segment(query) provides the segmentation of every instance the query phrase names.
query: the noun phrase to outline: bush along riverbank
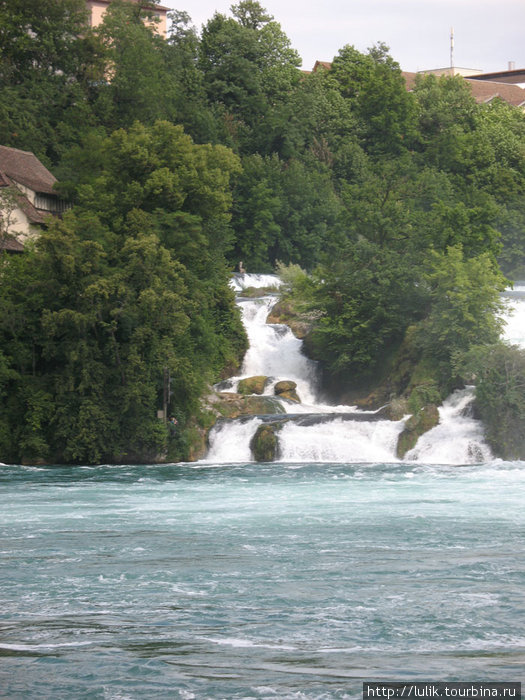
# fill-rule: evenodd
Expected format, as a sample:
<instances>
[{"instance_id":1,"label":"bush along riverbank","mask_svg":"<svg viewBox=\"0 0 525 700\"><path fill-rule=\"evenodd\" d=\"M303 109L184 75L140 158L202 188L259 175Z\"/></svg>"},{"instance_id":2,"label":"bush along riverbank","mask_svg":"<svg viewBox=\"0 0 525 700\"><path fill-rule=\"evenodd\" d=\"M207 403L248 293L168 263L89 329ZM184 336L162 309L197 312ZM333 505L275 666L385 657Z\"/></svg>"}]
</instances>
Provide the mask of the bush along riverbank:
<instances>
[{"instance_id":1,"label":"bush along riverbank","mask_svg":"<svg viewBox=\"0 0 525 700\"><path fill-rule=\"evenodd\" d=\"M486 439L497 456L507 460L525 460L525 350L515 345L496 344L491 346L480 346L472 348L461 360L459 369L466 378L475 382L476 390L476 401L475 406L477 414L486 426Z\"/></svg>"}]
</instances>

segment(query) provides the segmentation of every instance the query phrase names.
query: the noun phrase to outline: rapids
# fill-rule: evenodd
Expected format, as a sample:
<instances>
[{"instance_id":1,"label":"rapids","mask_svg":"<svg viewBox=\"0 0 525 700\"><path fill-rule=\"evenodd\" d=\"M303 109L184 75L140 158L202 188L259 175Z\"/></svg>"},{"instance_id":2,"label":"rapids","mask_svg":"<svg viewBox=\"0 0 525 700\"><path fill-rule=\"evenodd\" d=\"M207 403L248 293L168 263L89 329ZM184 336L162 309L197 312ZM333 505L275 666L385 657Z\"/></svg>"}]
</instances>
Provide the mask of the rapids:
<instances>
[{"instance_id":1,"label":"rapids","mask_svg":"<svg viewBox=\"0 0 525 700\"><path fill-rule=\"evenodd\" d=\"M430 467L413 464L244 464L234 465L184 465L43 467L1 467L0 475L0 697L15 700L361 700L363 681L521 681L525 671L525 508L525 469L523 463L503 463L458 467Z\"/></svg>"}]
</instances>

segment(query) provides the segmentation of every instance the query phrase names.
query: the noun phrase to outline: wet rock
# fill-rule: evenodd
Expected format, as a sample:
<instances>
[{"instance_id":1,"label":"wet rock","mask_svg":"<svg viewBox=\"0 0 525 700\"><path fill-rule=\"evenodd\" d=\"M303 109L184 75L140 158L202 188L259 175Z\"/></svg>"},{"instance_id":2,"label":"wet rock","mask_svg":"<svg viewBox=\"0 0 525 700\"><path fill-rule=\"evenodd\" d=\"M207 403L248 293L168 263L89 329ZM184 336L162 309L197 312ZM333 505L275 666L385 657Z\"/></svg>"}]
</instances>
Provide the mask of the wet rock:
<instances>
[{"instance_id":1,"label":"wet rock","mask_svg":"<svg viewBox=\"0 0 525 700\"><path fill-rule=\"evenodd\" d=\"M307 336L311 329L315 318L312 314L298 312L292 300L290 299L280 299L272 308L267 318L267 323L274 324L284 324L289 327L294 335L299 339L303 339Z\"/></svg>"},{"instance_id":2,"label":"wet rock","mask_svg":"<svg viewBox=\"0 0 525 700\"><path fill-rule=\"evenodd\" d=\"M408 451L414 448L420 436L437 425L439 422L439 415L438 408L433 404L429 404L408 419L403 430L399 436L397 446L396 453L398 458L403 458Z\"/></svg>"},{"instance_id":3,"label":"wet rock","mask_svg":"<svg viewBox=\"0 0 525 700\"><path fill-rule=\"evenodd\" d=\"M408 400L403 397L396 397L391 402L381 409L381 411L384 411L385 417L393 421L398 421L411 412L408 405Z\"/></svg>"},{"instance_id":4,"label":"wet rock","mask_svg":"<svg viewBox=\"0 0 525 700\"><path fill-rule=\"evenodd\" d=\"M388 387L381 387L372 391L364 397L351 399L347 399L352 403L353 402L359 409L371 411L379 409L391 400L391 393Z\"/></svg>"},{"instance_id":5,"label":"wet rock","mask_svg":"<svg viewBox=\"0 0 525 700\"><path fill-rule=\"evenodd\" d=\"M238 393L245 395L255 394L260 395L264 392L264 388L268 380L267 376L260 375L247 378L240 380L238 384Z\"/></svg>"},{"instance_id":6,"label":"wet rock","mask_svg":"<svg viewBox=\"0 0 525 700\"><path fill-rule=\"evenodd\" d=\"M281 404L273 397L252 395L247 397L237 393L222 392L208 396L208 406L217 418L236 418L243 415L283 414L285 412Z\"/></svg>"},{"instance_id":7,"label":"wet rock","mask_svg":"<svg viewBox=\"0 0 525 700\"><path fill-rule=\"evenodd\" d=\"M297 384L290 380L284 380L276 383L274 389L275 395L279 395L285 392L293 391L297 388Z\"/></svg>"},{"instance_id":8,"label":"wet rock","mask_svg":"<svg viewBox=\"0 0 525 700\"><path fill-rule=\"evenodd\" d=\"M274 394L280 398L288 399L297 403L300 403L300 399L296 391L297 384L290 380L284 380L276 383L274 390Z\"/></svg>"},{"instance_id":9,"label":"wet rock","mask_svg":"<svg viewBox=\"0 0 525 700\"><path fill-rule=\"evenodd\" d=\"M270 462L275 460L278 455L278 440L275 431L275 426L268 424L262 424L257 430L250 443L250 446L254 460L258 462Z\"/></svg>"},{"instance_id":10,"label":"wet rock","mask_svg":"<svg viewBox=\"0 0 525 700\"><path fill-rule=\"evenodd\" d=\"M296 403L301 403L300 399L296 392L295 391L292 391L288 392L284 392L279 395L279 398L287 399Z\"/></svg>"}]
</instances>

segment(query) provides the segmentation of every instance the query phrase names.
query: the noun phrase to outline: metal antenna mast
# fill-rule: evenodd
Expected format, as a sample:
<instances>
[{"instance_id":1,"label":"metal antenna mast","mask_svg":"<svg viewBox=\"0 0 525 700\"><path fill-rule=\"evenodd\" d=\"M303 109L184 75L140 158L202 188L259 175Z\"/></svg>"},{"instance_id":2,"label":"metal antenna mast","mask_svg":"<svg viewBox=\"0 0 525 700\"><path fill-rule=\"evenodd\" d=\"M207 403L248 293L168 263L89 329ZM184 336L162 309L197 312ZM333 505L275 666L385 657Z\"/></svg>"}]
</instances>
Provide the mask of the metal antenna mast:
<instances>
[{"instance_id":1,"label":"metal antenna mast","mask_svg":"<svg viewBox=\"0 0 525 700\"><path fill-rule=\"evenodd\" d=\"M453 27L451 27L450 38L450 68L453 69L454 67L454 31Z\"/></svg>"}]
</instances>

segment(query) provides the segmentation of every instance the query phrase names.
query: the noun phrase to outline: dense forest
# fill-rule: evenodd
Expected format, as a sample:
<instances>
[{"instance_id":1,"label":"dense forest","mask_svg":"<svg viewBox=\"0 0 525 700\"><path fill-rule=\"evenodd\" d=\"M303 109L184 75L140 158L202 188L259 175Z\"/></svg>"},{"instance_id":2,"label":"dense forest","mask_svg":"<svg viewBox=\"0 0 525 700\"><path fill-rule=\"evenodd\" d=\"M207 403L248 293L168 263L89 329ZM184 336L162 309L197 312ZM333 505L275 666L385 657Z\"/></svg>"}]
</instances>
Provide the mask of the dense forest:
<instances>
[{"instance_id":1,"label":"dense forest","mask_svg":"<svg viewBox=\"0 0 525 700\"><path fill-rule=\"evenodd\" d=\"M213 383L240 365L247 342L228 282L240 259L249 271L286 270L293 304L315 322L307 340L308 352L323 365L328 386L364 382L385 368L401 376L402 359L410 361L410 374L397 379L396 392L411 391L416 406L438 401L470 372L486 379L479 401L486 414L494 409L494 395L513 394L513 421L525 419L523 394L514 390L525 374L521 356L494 391L493 353L509 350L498 345L500 294L510 279L525 275L525 115L500 100L478 106L463 79L420 76L409 93L399 66L380 42L365 53L344 45L329 68L306 74L282 27L255 0L240 0L228 16L217 13L197 32L185 11L172 12L169 37L164 41L144 19L152 12L139 4L113 0L99 28L88 28L84 0L3 0L0 4L0 144L34 152L59 179L61 192L74 205L60 220L50 221L40 237L19 256L0 255L0 460L92 462L156 458L187 459L192 424L202 421L199 400ZM169 376L169 410L180 423L175 435L157 417ZM508 405L493 412L502 420Z\"/></svg>"}]
</instances>

